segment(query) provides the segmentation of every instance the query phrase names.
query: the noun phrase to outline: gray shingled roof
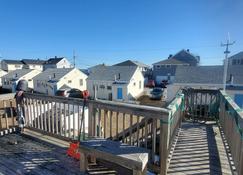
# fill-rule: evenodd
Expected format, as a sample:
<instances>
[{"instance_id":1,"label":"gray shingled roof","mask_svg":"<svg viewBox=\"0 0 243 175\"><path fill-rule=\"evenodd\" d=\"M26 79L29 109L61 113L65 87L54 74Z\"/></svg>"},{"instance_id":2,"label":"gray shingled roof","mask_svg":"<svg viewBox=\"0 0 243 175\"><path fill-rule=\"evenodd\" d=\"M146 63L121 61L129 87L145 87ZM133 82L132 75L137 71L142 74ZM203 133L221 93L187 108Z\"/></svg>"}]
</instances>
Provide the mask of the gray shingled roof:
<instances>
[{"instance_id":1,"label":"gray shingled roof","mask_svg":"<svg viewBox=\"0 0 243 175\"><path fill-rule=\"evenodd\" d=\"M42 65L46 62L44 60L34 59L24 59L21 61L25 64L33 64L38 65Z\"/></svg>"},{"instance_id":2,"label":"gray shingled roof","mask_svg":"<svg viewBox=\"0 0 243 175\"><path fill-rule=\"evenodd\" d=\"M31 69L19 69L12 71L2 77L3 78L16 78L17 79L23 76L32 71L34 70Z\"/></svg>"},{"instance_id":3,"label":"gray shingled roof","mask_svg":"<svg viewBox=\"0 0 243 175\"><path fill-rule=\"evenodd\" d=\"M243 58L243 51L241 52L240 52L228 58L231 59L238 59Z\"/></svg>"},{"instance_id":4,"label":"gray shingled roof","mask_svg":"<svg viewBox=\"0 0 243 175\"><path fill-rule=\"evenodd\" d=\"M149 67L149 66L145 64L138 61L128 60L125 61L114 65L112 66L134 66L145 67Z\"/></svg>"},{"instance_id":5,"label":"gray shingled roof","mask_svg":"<svg viewBox=\"0 0 243 175\"><path fill-rule=\"evenodd\" d=\"M153 64L153 65L160 64L158 65L165 64L176 65L189 64L175 59L173 58L168 58L170 59L163 60Z\"/></svg>"},{"instance_id":6,"label":"gray shingled roof","mask_svg":"<svg viewBox=\"0 0 243 175\"><path fill-rule=\"evenodd\" d=\"M52 69L48 69L34 77L33 80L49 80L49 78L50 76L52 81L57 81L59 80L68 73L74 69L75 68L58 68L54 69L50 68Z\"/></svg>"},{"instance_id":7,"label":"gray shingled roof","mask_svg":"<svg viewBox=\"0 0 243 175\"><path fill-rule=\"evenodd\" d=\"M120 73L120 77L119 81L130 81L130 80L135 72L137 68L136 66L102 66L104 67L100 67L99 70L97 70L93 72L91 72L88 78L88 80L99 80L110 81L114 81L116 75L117 81Z\"/></svg>"},{"instance_id":8,"label":"gray shingled roof","mask_svg":"<svg viewBox=\"0 0 243 175\"><path fill-rule=\"evenodd\" d=\"M65 57L59 57L61 58L56 57L55 58L51 58L46 61L45 64L56 64L64 58Z\"/></svg>"},{"instance_id":9,"label":"gray shingled roof","mask_svg":"<svg viewBox=\"0 0 243 175\"><path fill-rule=\"evenodd\" d=\"M7 63L8 64L24 64L19 60L13 60L3 59L5 60L1 60Z\"/></svg>"},{"instance_id":10,"label":"gray shingled roof","mask_svg":"<svg viewBox=\"0 0 243 175\"><path fill-rule=\"evenodd\" d=\"M189 66L183 67L185 66L178 66L176 70L175 78L174 83L188 83L207 84L223 84L223 76L224 66ZM229 83L230 78L230 74L232 74L234 84L243 84L243 66L229 66L227 76L227 82Z\"/></svg>"}]
</instances>

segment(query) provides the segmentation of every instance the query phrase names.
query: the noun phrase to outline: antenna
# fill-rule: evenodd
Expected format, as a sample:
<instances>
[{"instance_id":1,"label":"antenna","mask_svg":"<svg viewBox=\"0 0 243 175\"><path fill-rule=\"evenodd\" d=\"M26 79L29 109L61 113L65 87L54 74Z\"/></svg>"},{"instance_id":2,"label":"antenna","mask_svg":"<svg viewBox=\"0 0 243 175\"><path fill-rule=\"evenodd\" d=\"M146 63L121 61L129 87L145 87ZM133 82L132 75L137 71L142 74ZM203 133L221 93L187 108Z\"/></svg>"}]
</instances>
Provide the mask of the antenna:
<instances>
[{"instance_id":1,"label":"antenna","mask_svg":"<svg viewBox=\"0 0 243 175\"><path fill-rule=\"evenodd\" d=\"M76 57L75 50L73 50L73 61L74 69L76 66Z\"/></svg>"},{"instance_id":2,"label":"antenna","mask_svg":"<svg viewBox=\"0 0 243 175\"><path fill-rule=\"evenodd\" d=\"M228 32L228 36L227 41L226 43L221 43L221 47L226 47L226 50L224 51L225 57L224 64L224 68L223 83L223 89L225 92L226 88L227 72L228 70L228 54L230 53L229 48L229 46L235 44L235 41L231 42L230 41L230 35Z\"/></svg>"}]
</instances>

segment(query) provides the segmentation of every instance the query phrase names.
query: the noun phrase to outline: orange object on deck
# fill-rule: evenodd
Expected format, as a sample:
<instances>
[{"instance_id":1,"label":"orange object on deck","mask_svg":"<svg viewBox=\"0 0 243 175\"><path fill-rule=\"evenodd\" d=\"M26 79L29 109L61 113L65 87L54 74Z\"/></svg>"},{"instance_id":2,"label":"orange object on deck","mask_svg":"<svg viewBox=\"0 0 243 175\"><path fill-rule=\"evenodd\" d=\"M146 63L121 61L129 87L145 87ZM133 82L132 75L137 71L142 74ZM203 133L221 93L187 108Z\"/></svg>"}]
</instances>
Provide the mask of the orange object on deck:
<instances>
[{"instance_id":1,"label":"orange object on deck","mask_svg":"<svg viewBox=\"0 0 243 175\"><path fill-rule=\"evenodd\" d=\"M78 160L80 160L80 153L78 151L79 146L79 142L72 142L74 143L70 143L70 145L67 151L67 155L74 158Z\"/></svg>"}]
</instances>

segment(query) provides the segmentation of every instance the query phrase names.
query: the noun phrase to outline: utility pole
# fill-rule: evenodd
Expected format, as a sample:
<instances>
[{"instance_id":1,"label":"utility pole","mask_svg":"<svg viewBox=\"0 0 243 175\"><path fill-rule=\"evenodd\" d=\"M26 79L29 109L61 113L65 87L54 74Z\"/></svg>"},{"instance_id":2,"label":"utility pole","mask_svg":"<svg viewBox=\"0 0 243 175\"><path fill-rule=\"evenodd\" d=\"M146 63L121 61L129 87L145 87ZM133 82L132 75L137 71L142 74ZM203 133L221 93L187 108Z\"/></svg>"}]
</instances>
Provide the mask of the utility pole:
<instances>
[{"instance_id":1,"label":"utility pole","mask_svg":"<svg viewBox=\"0 0 243 175\"><path fill-rule=\"evenodd\" d=\"M76 57L75 50L73 50L73 61L74 69L76 66Z\"/></svg>"},{"instance_id":2,"label":"utility pole","mask_svg":"<svg viewBox=\"0 0 243 175\"><path fill-rule=\"evenodd\" d=\"M223 83L223 89L225 92L226 88L227 79L228 63L228 54L230 53L229 48L229 46L234 44L236 42L234 41L235 42L230 42L230 38L228 33L228 38L226 43L221 43L221 47L226 47L226 50L224 51L225 57L224 64L224 68Z\"/></svg>"}]
</instances>

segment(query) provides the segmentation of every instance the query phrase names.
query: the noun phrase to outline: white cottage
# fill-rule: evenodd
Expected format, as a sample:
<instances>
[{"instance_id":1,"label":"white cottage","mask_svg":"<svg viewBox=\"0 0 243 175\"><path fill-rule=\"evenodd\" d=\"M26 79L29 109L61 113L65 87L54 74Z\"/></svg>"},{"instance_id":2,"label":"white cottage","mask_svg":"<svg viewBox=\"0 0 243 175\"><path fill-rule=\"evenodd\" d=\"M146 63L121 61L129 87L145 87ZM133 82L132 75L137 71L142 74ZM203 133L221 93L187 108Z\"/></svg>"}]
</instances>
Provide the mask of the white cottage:
<instances>
[{"instance_id":1,"label":"white cottage","mask_svg":"<svg viewBox=\"0 0 243 175\"><path fill-rule=\"evenodd\" d=\"M95 71L91 72L87 80L87 87L89 91L92 98L104 99L104 100L127 101L133 100L137 98L143 93L144 89L144 78L142 73L137 66L103 66L98 68Z\"/></svg>"},{"instance_id":2,"label":"white cottage","mask_svg":"<svg viewBox=\"0 0 243 175\"><path fill-rule=\"evenodd\" d=\"M46 61L44 65L44 70L48 69L49 68L71 68L72 66L70 62L64 57L53 57L55 58L51 58Z\"/></svg>"},{"instance_id":3,"label":"white cottage","mask_svg":"<svg viewBox=\"0 0 243 175\"><path fill-rule=\"evenodd\" d=\"M24 65L20 60L9 60L5 59L1 61L1 66L2 70L9 72L12 71L19 69L22 69Z\"/></svg>"},{"instance_id":4,"label":"white cottage","mask_svg":"<svg viewBox=\"0 0 243 175\"><path fill-rule=\"evenodd\" d=\"M48 69L43 72L34 78L34 91L37 92L46 94L51 95L55 95L56 91L62 87L67 86L65 87L75 88L81 90L86 90L87 88L86 82L87 76L87 75L82 72L78 69L74 68L58 68L56 69Z\"/></svg>"},{"instance_id":5,"label":"white cottage","mask_svg":"<svg viewBox=\"0 0 243 175\"><path fill-rule=\"evenodd\" d=\"M22 62L24 64L23 68L28 69L35 69L41 71L43 71L45 61L44 60L36 59L23 59Z\"/></svg>"},{"instance_id":6,"label":"white cottage","mask_svg":"<svg viewBox=\"0 0 243 175\"><path fill-rule=\"evenodd\" d=\"M33 77L34 77L40 73L42 71L36 70L26 69L22 69L20 70L15 70L10 72L2 77L2 88L10 91L15 92L15 89L17 84L19 80L24 80L28 81L28 87L31 89L33 89Z\"/></svg>"},{"instance_id":7,"label":"white cottage","mask_svg":"<svg viewBox=\"0 0 243 175\"><path fill-rule=\"evenodd\" d=\"M2 76L6 75L7 73L7 72L1 69L0 70L0 87L2 87Z\"/></svg>"}]
</instances>

